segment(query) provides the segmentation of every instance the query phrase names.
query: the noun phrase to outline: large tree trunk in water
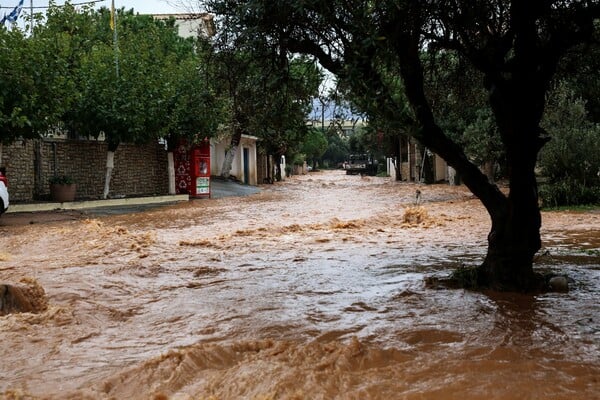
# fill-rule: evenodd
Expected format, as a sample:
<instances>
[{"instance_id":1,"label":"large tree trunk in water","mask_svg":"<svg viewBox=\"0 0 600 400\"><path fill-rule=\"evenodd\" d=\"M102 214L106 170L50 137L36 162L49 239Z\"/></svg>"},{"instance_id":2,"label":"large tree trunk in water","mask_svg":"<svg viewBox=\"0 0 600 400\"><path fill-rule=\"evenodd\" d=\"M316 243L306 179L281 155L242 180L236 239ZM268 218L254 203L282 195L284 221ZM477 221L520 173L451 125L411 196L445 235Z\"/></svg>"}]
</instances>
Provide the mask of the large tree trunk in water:
<instances>
[{"instance_id":1,"label":"large tree trunk in water","mask_svg":"<svg viewBox=\"0 0 600 400\"><path fill-rule=\"evenodd\" d=\"M535 177L533 168L534 162L529 166L515 169L515 173L510 175L510 192L505 205L497 208L488 209L492 219L492 227L488 237L488 250L485 260L478 270L478 281L480 285L502 290L523 291L538 289L540 283L538 278L533 271L533 259L535 254L541 247L540 229L541 225L541 216L538 205L538 197Z\"/></svg>"},{"instance_id":2,"label":"large tree trunk in water","mask_svg":"<svg viewBox=\"0 0 600 400\"><path fill-rule=\"evenodd\" d=\"M538 152L546 141L539 126L543 112L545 90L541 82L526 73L515 74L516 78L512 81L499 81L493 85L490 94L490 102L506 151L509 180L509 192L506 203L501 207L487 207L492 219L492 228L488 238L488 253L478 272L478 281L498 289L524 291L540 288L540 281L533 271L533 259L535 254L541 247L541 214L539 209L537 183L535 173L535 168Z\"/></svg>"},{"instance_id":3,"label":"large tree trunk in water","mask_svg":"<svg viewBox=\"0 0 600 400\"><path fill-rule=\"evenodd\" d=\"M238 150L242 135L242 129L236 128L232 137L230 146L226 153L225 158L223 162L221 173L221 177L226 179L230 177L234 157Z\"/></svg>"}]
</instances>

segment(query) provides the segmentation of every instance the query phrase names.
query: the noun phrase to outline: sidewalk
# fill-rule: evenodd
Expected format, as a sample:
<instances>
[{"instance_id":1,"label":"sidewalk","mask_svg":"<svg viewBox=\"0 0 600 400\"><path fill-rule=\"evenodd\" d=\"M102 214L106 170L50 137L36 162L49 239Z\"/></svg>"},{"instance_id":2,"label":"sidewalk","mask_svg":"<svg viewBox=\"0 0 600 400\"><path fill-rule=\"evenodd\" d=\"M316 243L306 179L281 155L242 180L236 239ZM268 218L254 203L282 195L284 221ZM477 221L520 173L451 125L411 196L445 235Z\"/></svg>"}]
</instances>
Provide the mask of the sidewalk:
<instances>
[{"instance_id":1,"label":"sidewalk","mask_svg":"<svg viewBox=\"0 0 600 400\"><path fill-rule=\"evenodd\" d=\"M42 202L19 204L11 204L7 212L8 213L41 212L59 210L77 210L118 207L130 207L150 205L162 205L173 203L189 201L189 195L174 195L152 196L110 199L102 200L94 200L67 202L62 203L54 202ZM211 194L210 198L216 199L226 197L245 196L261 192L259 187L240 184L235 182L217 179L211 179Z\"/></svg>"},{"instance_id":2,"label":"sidewalk","mask_svg":"<svg viewBox=\"0 0 600 400\"><path fill-rule=\"evenodd\" d=\"M61 203L51 202L30 203L22 204L11 204L7 213L36 212L59 210L78 210L94 208L116 207L131 206L156 204L157 205L186 201L190 200L188 195L166 195L164 196L141 197L114 199L79 201Z\"/></svg>"}]
</instances>

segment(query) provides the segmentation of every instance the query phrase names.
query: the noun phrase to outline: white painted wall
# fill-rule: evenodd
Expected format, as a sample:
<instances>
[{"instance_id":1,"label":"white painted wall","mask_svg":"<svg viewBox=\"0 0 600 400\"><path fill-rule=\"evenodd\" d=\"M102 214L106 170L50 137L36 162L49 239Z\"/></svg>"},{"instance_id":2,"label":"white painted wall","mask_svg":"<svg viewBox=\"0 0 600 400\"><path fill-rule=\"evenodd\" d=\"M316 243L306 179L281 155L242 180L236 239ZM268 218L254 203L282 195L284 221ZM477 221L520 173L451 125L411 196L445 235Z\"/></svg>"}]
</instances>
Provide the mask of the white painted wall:
<instances>
[{"instance_id":1,"label":"white painted wall","mask_svg":"<svg viewBox=\"0 0 600 400\"><path fill-rule=\"evenodd\" d=\"M231 175L236 177L240 182L255 186L257 185L257 148L256 144L258 137L247 135L242 135L241 141L233 160L232 166ZM231 137L225 137L219 140L212 138L210 143L211 171L211 175L220 177L226 150L230 143ZM248 149L249 159L248 182L243 182L244 178L243 148Z\"/></svg>"}]
</instances>

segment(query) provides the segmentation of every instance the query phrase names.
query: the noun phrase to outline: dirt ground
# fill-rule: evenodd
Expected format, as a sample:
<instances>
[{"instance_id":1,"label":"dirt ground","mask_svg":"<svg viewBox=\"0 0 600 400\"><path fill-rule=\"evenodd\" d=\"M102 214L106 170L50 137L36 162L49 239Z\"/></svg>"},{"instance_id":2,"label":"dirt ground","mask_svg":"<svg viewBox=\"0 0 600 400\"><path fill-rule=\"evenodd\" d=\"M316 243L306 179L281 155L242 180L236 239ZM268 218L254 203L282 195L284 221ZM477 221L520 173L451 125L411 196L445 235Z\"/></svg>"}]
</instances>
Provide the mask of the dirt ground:
<instances>
[{"instance_id":1,"label":"dirt ground","mask_svg":"<svg viewBox=\"0 0 600 400\"><path fill-rule=\"evenodd\" d=\"M261 192L250 196L200 200L127 214L97 215L92 212L58 212L3 215L0 220L0 348L4 359L0 366L0 399L331 399L595 399L600 391L600 234L599 212L543 212L542 247L535 267L567 274L571 282L570 292L524 295L434 289L423 284L426 277L446 275L459 266L477 264L485 256L489 219L478 200L463 187L401 183L378 177L347 176L341 171L322 171L261 187ZM14 298L20 298L28 308L17 313ZM416 189L421 192L420 204L416 204Z\"/></svg>"}]
</instances>

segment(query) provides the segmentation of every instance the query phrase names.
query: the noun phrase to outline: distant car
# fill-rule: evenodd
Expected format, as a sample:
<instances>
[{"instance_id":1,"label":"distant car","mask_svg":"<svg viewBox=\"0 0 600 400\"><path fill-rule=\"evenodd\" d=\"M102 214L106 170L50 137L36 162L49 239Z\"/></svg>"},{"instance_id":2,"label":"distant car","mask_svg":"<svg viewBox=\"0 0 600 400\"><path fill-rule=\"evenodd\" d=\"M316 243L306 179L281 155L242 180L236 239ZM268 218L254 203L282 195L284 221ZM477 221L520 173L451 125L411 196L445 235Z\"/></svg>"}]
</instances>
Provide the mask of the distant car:
<instances>
[{"instance_id":1,"label":"distant car","mask_svg":"<svg viewBox=\"0 0 600 400\"><path fill-rule=\"evenodd\" d=\"M4 176L0 171L0 214L6 212L9 206L8 180L7 180L6 176Z\"/></svg>"},{"instance_id":2,"label":"distant car","mask_svg":"<svg viewBox=\"0 0 600 400\"><path fill-rule=\"evenodd\" d=\"M344 167L347 175L358 175L356 174L375 176L377 172L377 160L373 158L373 156L369 154L353 154L349 156L349 162L345 163Z\"/></svg>"}]
</instances>

